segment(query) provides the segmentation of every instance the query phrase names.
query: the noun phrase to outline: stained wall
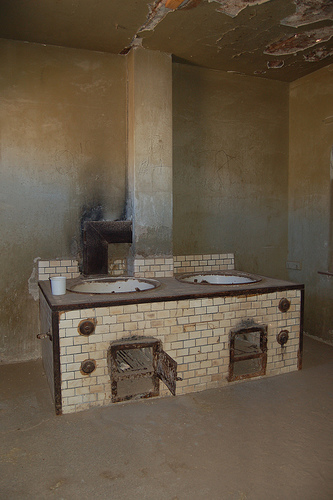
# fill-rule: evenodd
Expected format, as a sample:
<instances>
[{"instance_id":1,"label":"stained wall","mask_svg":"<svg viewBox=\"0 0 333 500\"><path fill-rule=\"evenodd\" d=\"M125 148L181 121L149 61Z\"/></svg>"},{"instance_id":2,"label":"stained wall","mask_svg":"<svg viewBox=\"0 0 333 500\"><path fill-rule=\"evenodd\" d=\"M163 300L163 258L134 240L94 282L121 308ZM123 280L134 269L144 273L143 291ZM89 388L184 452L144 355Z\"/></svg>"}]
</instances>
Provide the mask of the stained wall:
<instances>
[{"instance_id":1,"label":"stained wall","mask_svg":"<svg viewBox=\"0 0 333 500\"><path fill-rule=\"evenodd\" d=\"M126 59L122 56L96 52L0 40L0 103L1 159L0 207L1 227L0 249L1 261L0 286L0 362L7 362L38 357L40 347L35 337L38 330L38 297L35 258L49 259L64 257L80 258L80 223L83 218L120 218L125 210L126 168Z\"/></svg>"},{"instance_id":2,"label":"stained wall","mask_svg":"<svg viewBox=\"0 0 333 500\"><path fill-rule=\"evenodd\" d=\"M288 202L288 84L182 65L174 63L173 88L173 134L174 254L179 255L216 252L235 253L235 265L237 269L282 278L286 278Z\"/></svg>"},{"instance_id":3,"label":"stained wall","mask_svg":"<svg viewBox=\"0 0 333 500\"><path fill-rule=\"evenodd\" d=\"M235 253L235 268L279 278L289 278L306 284L306 331L316 334L319 321L323 326L319 334L331 338L332 277L317 274L321 268L332 271L332 178L329 159L332 145L332 71L324 69L291 85L289 102L289 84L198 68L173 63L173 124L173 255ZM80 223L87 218L117 219L124 217L127 194L127 136L126 57L109 54L1 40L0 45L0 103L0 164L1 168L0 201L1 232L0 245L2 268L0 275L0 362L9 362L37 358L40 354L36 334L39 330L36 259L81 258ZM286 270L287 261L301 263L301 271ZM288 242L288 181L289 185L289 247Z\"/></svg>"},{"instance_id":4,"label":"stained wall","mask_svg":"<svg viewBox=\"0 0 333 500\"><path fill-rule=\"evenodd\" d=\"M305 321L304 328L307 333L317 335L325 340L333 342L333 205L333 66L331 65L290 84L290 152L289 175L289 252L288 259L296 269L289 269L289 279L305 283Z\"/></svg>"},{"instance_id":5,"label":"stained wall","mask_svg":"<svg viewBox=\"0 0 333 500\"><path fill-rule=\"evenodd\" d=\"M131 251L133 259L144 257L166 256L172 259L172 234L173 230L172 197L172 60L170 55L154 51L150 51L137 47L127 55L128 69L128 217L132 218L133 240Z\"/></svg>"}]
</instances>

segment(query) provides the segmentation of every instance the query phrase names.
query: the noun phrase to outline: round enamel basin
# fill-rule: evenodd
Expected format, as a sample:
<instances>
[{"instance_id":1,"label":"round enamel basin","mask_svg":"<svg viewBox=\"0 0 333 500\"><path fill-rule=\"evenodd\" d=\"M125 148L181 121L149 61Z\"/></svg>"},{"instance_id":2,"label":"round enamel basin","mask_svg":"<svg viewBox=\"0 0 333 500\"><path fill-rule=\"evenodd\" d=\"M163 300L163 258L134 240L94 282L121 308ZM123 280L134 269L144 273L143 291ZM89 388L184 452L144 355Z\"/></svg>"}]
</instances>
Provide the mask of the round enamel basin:
<instances>
[{"instance_id":1,"label":"round enamel basin","mask_svg":"<svg viewBox=\"0 0 333 500\"><path fill-rule=\"evenodd\" d=\"M180 276L177 280L187 283L196 284L219 285L240 285L253 283L261 281L260 277L246 273L234 271L233 272L205 273L189 274Z\"/></svg>"},{"instance_id":2,"label":"round enamel basin","mask_svg":"<svg viewBox=\"0 0 333 500\"><path fill-rule=\"evenodd\" d=\"M109 278L94 278L80 279L72 284L68 285L67 289L72 292L78 293L97 294L129 293L133 293L156 288L161 284L158 281L149 279L143 279L131 277L123 277L113 278L107 277Z\"/></svg>"}]
</instances>

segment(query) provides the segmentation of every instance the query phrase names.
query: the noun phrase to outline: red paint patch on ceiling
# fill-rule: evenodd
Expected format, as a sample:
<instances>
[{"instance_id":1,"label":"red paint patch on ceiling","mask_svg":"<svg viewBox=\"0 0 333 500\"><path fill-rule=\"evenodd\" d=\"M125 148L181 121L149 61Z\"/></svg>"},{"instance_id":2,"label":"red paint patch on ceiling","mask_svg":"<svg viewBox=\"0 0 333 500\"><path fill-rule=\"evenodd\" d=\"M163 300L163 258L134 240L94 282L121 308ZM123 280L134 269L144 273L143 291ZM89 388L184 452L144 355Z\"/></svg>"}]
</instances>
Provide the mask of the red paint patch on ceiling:
<instances>
[{"instance_id":1,"label":"red paint patch on ceiling","mask_svg":"<svg viewBox=\"0 0 333 500\"><path fill-rule=\"evenodd\" d=\"M270 69L279 69L283 67L284 65L284 60L272 60L267 62L267 68Z\"/></svg>"},{"instance_id":2,"label":"red paint patch on ceiling","mask_svg":"<svg viewBox=\"0 0 333 500\"><path fill-rule=\"evenodd\" d=\"M294 0L296 7L296 12L293 14L285 18L280 23L285 26L297 27L306 25L325 20L333 20L333 0Z\"/></svg>"},{"instance_id":3,"label":"red paint patch on ceiling","mask_svg":"<svg viewBox=\"0 0 333 500\"><path fill-rule=\"evenodd\" d=\"M303 56L305 61L310 62L317 62L322 60L329 56L333 55L333 50L327 50L326 47L320 47Z\"/></svg>"},{"instance_id":4,"label":"red paint patch on ceiling","mask_svg":"<svg viewBox=\"0 0 333 500\"><path fill-rule=\"evenodd\" d=\"M299 52L311 47L315 46L322 42L325 42L329 40L333 37L333 27L326 27L315 30L298 33L293 35L285 37L273 43L265 48L264 53L277 56L291 54Z\"/></svg>"}]
</instances>

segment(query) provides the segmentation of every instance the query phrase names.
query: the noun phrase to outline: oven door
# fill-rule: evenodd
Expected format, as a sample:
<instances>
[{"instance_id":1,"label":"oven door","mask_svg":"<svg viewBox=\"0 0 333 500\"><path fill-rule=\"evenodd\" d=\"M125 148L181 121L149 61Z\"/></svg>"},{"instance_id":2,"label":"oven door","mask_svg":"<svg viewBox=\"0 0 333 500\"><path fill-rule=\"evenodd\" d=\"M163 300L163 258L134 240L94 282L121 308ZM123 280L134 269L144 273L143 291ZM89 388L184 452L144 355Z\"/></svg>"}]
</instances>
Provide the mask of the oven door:
<instances>
[{"instance_id":1,"label":"oven door","mask_svg":"<svg viewBox=\"0 0 333 500\"><path fill-rule=\"evenodd\" d=\"M165 351L161 350L161 351L157 353L157 368L156 370L158 378L163 381L174 397L176 393L176 381L180 380L177 376L177 362L168 355Z\"/></svg>"}]
</instances>

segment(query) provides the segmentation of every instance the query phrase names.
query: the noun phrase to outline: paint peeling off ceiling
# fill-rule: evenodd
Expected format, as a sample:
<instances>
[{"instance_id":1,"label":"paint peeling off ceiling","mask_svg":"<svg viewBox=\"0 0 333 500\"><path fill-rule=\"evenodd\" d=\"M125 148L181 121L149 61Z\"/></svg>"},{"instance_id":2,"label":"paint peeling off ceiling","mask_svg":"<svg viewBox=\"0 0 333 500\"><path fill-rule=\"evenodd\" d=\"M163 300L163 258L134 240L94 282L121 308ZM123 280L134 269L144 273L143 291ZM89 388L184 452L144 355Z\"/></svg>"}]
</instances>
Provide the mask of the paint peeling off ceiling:
<instances>
[{"instance_id":1,"label":"paint peeling off ceiling","mask_svg":"<svg viewBox=\"0 0 333 500\"><path fill-rule=\"evenodd\" d=\"M296 12L280 21L283 26L289 26L297 28L300 26L308 25L317 22L325 20L333 20L333 0L294 0L296 5Z\"/></svg>"},{"instance_id":2,"label":"paint peeling off ceiling","mask_svg":"<svg viewBox=\"0 0 333 500\"><path fill-rule=\"evenodd\" d=\"M146 21L138 30L138 34L144 31L148 31L152 30L170 13L174 11L179 9L195 7L199 4L201 0L157 0L152 4L148 4L149 13Z\"/></svg>"},{"instance_id":3,"label":"paint peeling off ceiling","mask_svg":"<svg viewBox=\"0 0 333 500\"><path fill-rule=\"evenodd\" d=\"M210 2L215 2L220 4L221 6L216 9L217 11L225 14L232 17L236 17L242 10L249 6L254 6L262 4L272 0L207 0Z\"/></svg>"},{"instance_id":4,"label":"paint peeling off ceiling","mask_svg":"<svg viewBox=\"0 0 333 500\"><path fill-rule=\"evenodd\" d=\"M315 30L297 33L293 35L285 37L273 43L264 50L264 54L277 55L282 55L293 54L304 50L319 44L319 43L328 41L332 38L333 34L333 27L326 27Z\"/></svg>"},{"instance_id":5,"label":"paint peeling off ceiling","mask_svg":"<svg viewBox=\"0 0 333 500\"><path fill-rule=\"evenodd\" d=\"M284 65L284 60L272 60L267 62L267 68L270 69L279 69L283 67Z\"/></svg>"},{"instance_id":6,"label":"paint peeling off ceiling","mask_svg":"<svg viewBox=\"0 0 333 500\"><path fill-rule=\"evenodd\" d=\"M141 45L145 49L172 54L174 61L237 74L257 76L284 81L292 81L333 63L333 0L99 0L95 3L90 0L0 0L0 38L5 39L117 54L125 54ZM301 26L316 23L310 29Z\"/></svg>"},{"instance_id":7,"label":"paint peeling off ceiling","mask_svg":"<svg viewBox=\"0 0 333 500\"><path fill-rule=\"evenodd\" d=\"M165 0L160 1L156 1L154 5L148 5L149 10L149 14L146 22L139 28L138 33L145 31L153 30L166 16L166 15L174 10L165 7Z\"/></svg>"},{"instance_id":8,"label":"paint peeling off ceiling","mask_svg":"<svg viewBox=\"0 0 333 500\"><path fill-rule=\"evenodd\" d=\"M328 57L333 55L333 50L327 50L326 47L321 47L303 56L305 61L310 62L317 62L322 60Z\"/></svg>"}]
</instances>

